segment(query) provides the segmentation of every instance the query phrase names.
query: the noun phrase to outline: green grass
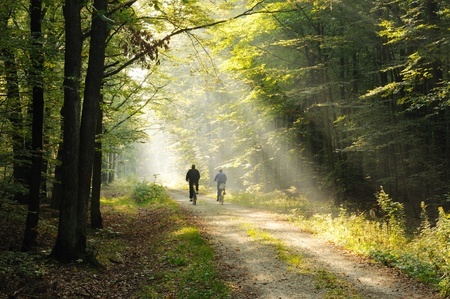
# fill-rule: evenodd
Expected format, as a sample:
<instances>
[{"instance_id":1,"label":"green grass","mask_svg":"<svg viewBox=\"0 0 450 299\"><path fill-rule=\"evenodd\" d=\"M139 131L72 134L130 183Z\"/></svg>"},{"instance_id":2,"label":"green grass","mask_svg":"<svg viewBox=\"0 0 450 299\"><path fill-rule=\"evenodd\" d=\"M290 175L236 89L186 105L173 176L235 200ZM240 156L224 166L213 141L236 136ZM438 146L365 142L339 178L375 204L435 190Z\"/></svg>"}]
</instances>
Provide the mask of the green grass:
<instances>
[{"instance_id":1,"label":"green grass","mask_svg":"<svg viewBox=\"0 0 450 299\"><path fill-rule=\"evenodd\" d=\"M102 203L113 206L116 211L129 213L131 222L135 221L132 215L137 215L139 211L149 211L160 216L154 225L159 225L154 230L153 242L149 246L147 254L154 258L147 272L152 273L149 278L152 283L142 287L136 297L145 299L156 298L230 298L230 289L219 277L214 258L214 253L207 241L186 215L181 212L176 203L172 200L163 187L150 183L139 183L131 191L129 200L120 197L114 201L103 197ZM112 252L120 248L121 244L111 242Z\"/></svg>"},{"instance_id":2,"label":"green grass","mask_svg":"<svg viewBox=\"0 0 450 299\"><path fill-rule=\"evenodd\" d=\"M159 262L168 265L164 270L154 275L156 283L151 286L147 286L142 292L146 294L141 298L162 298L157 294L164 294L167 289L174 290L173 295L177 298L230 298L228 287L218 278L218 273L214 266L214 253L206 241L200 234L196 227L182 223L180 226L165 238L165 242L161 242L157 250L159 254Z\"/></svg>"},{"instance_id":3,"label":"green grass","mask_svg":"<svg viewBox=\"0 0 450 299\"><path fill-rule=\"evenodd\" d=\"M283 261L290 266L295 268L298 272L299 269L303 273L309 273L310 271L305 261L305 256L291 251L287 248L283 242L275 238L268 233L262 230L255 228L249 224L244 224L244 229L245 227L247 233L251 238L264 244L266 244L272 247L276 250L277 256L281 261Z\"/></svg>"}]
</instances>

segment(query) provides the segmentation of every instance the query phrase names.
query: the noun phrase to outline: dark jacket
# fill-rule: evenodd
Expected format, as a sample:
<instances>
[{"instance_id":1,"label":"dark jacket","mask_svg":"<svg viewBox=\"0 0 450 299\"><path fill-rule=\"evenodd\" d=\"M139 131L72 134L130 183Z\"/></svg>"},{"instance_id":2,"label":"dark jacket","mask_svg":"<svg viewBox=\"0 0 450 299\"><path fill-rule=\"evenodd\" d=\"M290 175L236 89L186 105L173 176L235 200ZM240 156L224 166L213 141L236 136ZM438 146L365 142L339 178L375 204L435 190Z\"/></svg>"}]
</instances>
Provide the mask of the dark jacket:
<instances>
[{"instance_id":1,"label":"dark jacket","mask_svg":"<svg viewBox=\"0 0 450 299\"><path fill-rule=\"evenodd\" d=\"M191 169L189 169L186 175L186 181L197 182L199 181L200 177L200 173L197 169L193 168Z\"/></svg>"}]
</instances>

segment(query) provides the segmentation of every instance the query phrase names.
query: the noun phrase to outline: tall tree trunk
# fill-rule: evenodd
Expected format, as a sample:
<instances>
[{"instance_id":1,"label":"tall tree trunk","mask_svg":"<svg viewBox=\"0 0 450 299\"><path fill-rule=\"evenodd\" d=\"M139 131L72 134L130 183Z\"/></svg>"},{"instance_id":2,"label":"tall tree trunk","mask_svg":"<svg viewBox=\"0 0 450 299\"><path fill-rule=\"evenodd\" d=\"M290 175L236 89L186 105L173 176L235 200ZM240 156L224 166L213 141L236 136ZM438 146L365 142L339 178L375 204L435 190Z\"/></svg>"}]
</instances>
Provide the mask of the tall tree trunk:
<instances>
[{"instance_id":1,"label":"tall tree trunk","mask_svg":"<svg viewBox=\"0 0 450 299\"><path fill-rule=\"evenodd\" d=\"M65 32L66 36L65 43L64 89L64 106L62 110L62 116L64 120L62 165L63 172L62 177L62 187L59 223L57 240L52 252L52 256L58 260L63 261L69 261L84 257L85 253L82 249L86 247L77 243L78 178L79 154L80 140L79 136L80 128L80 110L81 106L80 91L80 84L82 41L81 18L81 5L79 0L66 0L63 9L65 20Z\"/></svg>"},{"instance_id":2,"label":"tall tree trunk","mask_svg":"<svg viewBox=\"0 0 450 299\"><path fill-rule=\"evenodd\" d=\"M22 249L26 251L34 248L37 244L37 230L39 215L40 197L42 169L42 151L44 107L43 76L43 66L44 60L42 46L42 33L41 29L42 13L42 0L31 0L30 5L31 20L30 23L32 39L32 44L30 56L31 58L31 68L30 75L32 90L32 111L33 115L32 126L32 165L30 191L30 197L25 232Z\"/></svg>"},{"instance_id":3,"label":"tall tree trunk","mask_svg":"<svg viewBox=\"0 0 450 299\"><path fill-rule=\"evenodd\" d=\"M79 194L78 219L78 232L79 244L86 244L86 231L87 207L89 200L90 191L95 148L95 137L99 107L103 77L107 31L107 24L104 15L107 12L108 4L107 0L94 0L94 9L92 17L92 26L90 42L88 67L86 77L84 98L80 134L80 141L83 145L80 149L80 159L83 163L80 164L79 173Z\"/></svg>"},{"instance_id":4,"label":"tall tree trunk","mask_svg":"<svg viewBox=\"0 0 450 299\"><path fill-rule=\"evenodd\" d=\"M51 166L49 161L50 157L50 151L43 148L42 176L41 181L41 200L43 199L47 201L49 200L48 193L49 181L52 177L51 172L55 170ZM44 107L44 111L43 138L43 145L50 144L51 126L50 122L45 120L51 120L51 109L48 107Z\"/></svg>"}]
</instances>

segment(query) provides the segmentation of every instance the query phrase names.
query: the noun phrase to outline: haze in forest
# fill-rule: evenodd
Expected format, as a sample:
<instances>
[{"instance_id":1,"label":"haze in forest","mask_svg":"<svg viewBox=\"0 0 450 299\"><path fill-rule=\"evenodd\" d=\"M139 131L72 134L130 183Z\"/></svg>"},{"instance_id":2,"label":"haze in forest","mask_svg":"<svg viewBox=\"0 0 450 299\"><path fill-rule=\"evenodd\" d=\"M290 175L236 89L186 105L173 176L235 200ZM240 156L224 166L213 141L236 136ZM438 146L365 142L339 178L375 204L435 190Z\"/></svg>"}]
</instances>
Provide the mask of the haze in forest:
<instances>
[{"instance_id":1,"label":"haze in forest","mask_svg":"<svg viewBox=\"0 0 450 299\"><path fill-rule=\"evenodd\" d=\"M186 172L193 163L202 173L202 185L209 186L219 167L229 175L229 188L255 194L277 191L313 198L329 199L334 205L368 211L378 204L375 195L382 190L404 207L407 217L418 219L430 209L435 219L440 208L449 209L450 180L449 45L450 3L442 0L386 1L206 1L202 2L118 1L101 1L88 2L68 0L61 3L33 1L5 1L0 8L0 59L1 175L0 188L6 199L28 205L25 249L35 246L41 200L48 200L51 206L60 209L61 230L54 252L60 259L74 259L85 253L88 205L94 227L101 227L100 193L102 185L131 177L168 184L182 184Z\"/></svg>"},{"instance_id":2,"label":"haze in forest","mask_svg":"<svg viewBox=\"0 0 450 299\"><path fill-rule=\"evenodd\" d=\"M211 37L205 32L196 32L196 39L191 39L181 36L172 41L175 46L170 52L170 59L163 60L160 67L169 78L159 96L165 99L161 107L147 112L146 120L157 125L147 132L149 136L148 143L138 145L141 163L138 168L138 176L148 181L157 181L169 186L183 186L185 173L194 164L202 172L202 185L214 186L213 178L221 167L229 176L228 187L232 190L256 190L265 192L275 189L301 188L302 194L309 194L311 199L319 197L323 199L325 195L312 184L312 172L297 162L291 164L288 157L293 145L287 140L273 134L266 140L268 132L277 132L273 120L263 112L265 108L250 100L253 91L243 82L224 69L223 65L228 54L213 53L206 41ZM273 174L263 174L256 162L253 166L246 155L255 155L258 162L268 158L283 167L284 176L288 179L282 186L264 186L265 182L259 181L263 176L272 176ZM145 80L145 70L135 70L139 75L135 76L136 80ZM236 139L248 139L248 145L238 146ZM245 177L248 170L254 173L255 180ZM264 145L268 141L270 146Z\"/></svg>"}]
</instances>

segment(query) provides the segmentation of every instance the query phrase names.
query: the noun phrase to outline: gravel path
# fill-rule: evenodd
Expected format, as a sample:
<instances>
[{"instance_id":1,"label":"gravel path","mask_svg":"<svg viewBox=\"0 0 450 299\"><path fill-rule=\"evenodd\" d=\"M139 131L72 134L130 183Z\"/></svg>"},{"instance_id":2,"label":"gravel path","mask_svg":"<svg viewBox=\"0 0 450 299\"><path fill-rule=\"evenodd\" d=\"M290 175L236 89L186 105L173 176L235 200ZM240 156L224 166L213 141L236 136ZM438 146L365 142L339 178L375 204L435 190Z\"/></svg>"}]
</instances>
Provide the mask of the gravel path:
<instances>
[{"instance_id":1,"label":"gravel path","mask_svg":"<svg viewBox=\"0 0 450 299\"><path fill-rule=\"evenodd\" d=\"M172 196L180 205L191 212L209 237L212 245L219 257L224 279L232 286L234 293L233 298L262 298L266 299L291 298L332 298L423 299L441 298L437 294L422 284L407 278L394 270L371 262L355 255L351 254L307 233L302 232L293 224L287 221L281 216L273 213L240 207L226 202L221 206L212 198L200 195L196 206L192 205L184 192L173 191ZM261 232L293 253L301 257L303 269L294 268L278 258L275 246L249 235L248 230ZM322 277L319 283L318 277L323 276L330 277L335 277L347 295L333 296L325 285Z\"/></svg>"}]
</instances>

